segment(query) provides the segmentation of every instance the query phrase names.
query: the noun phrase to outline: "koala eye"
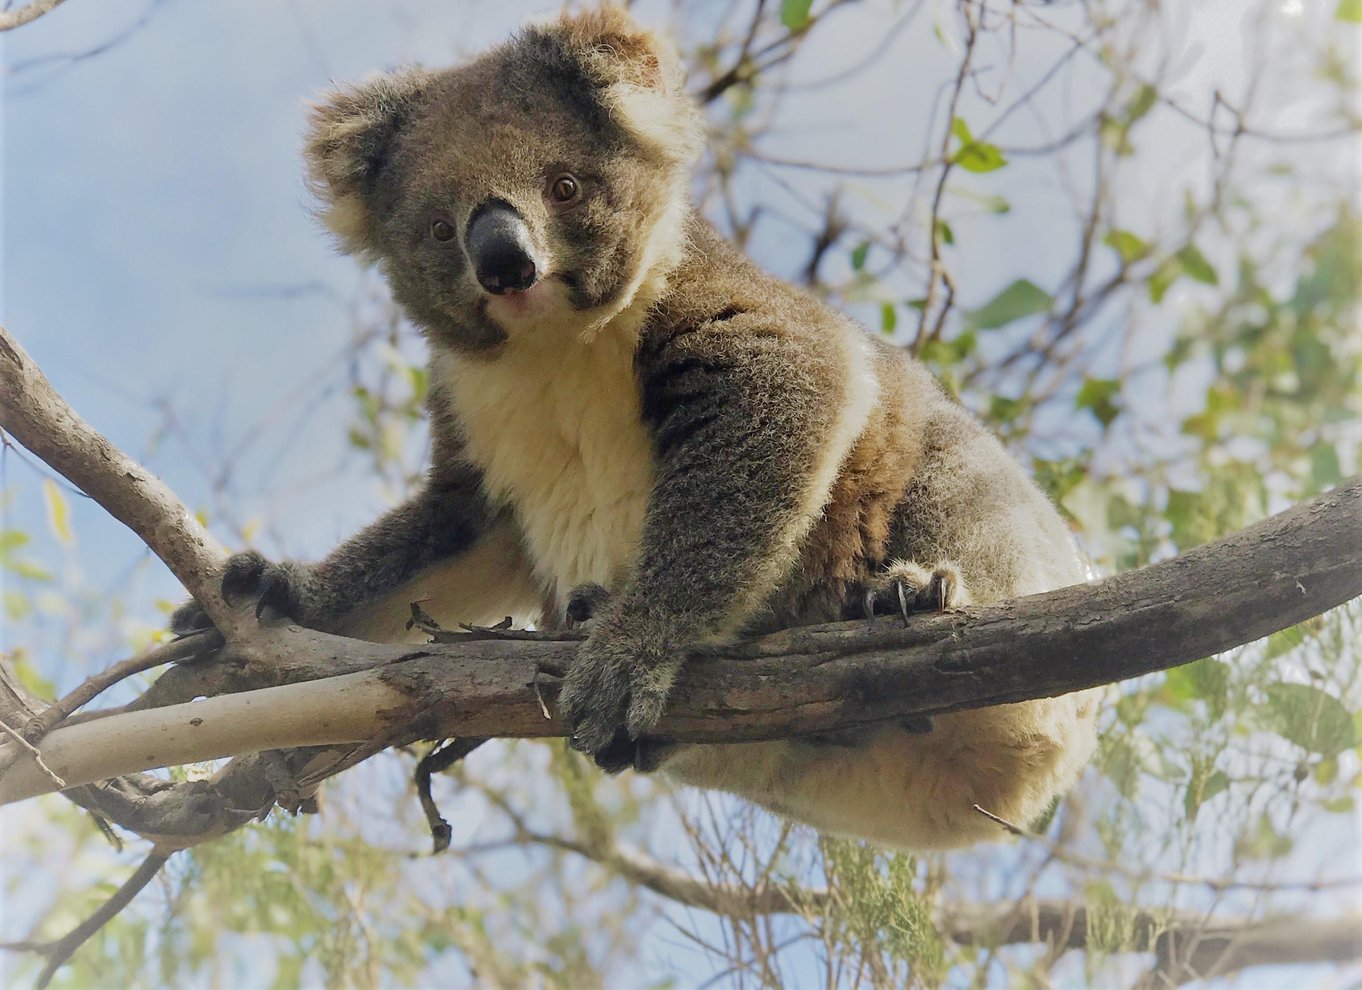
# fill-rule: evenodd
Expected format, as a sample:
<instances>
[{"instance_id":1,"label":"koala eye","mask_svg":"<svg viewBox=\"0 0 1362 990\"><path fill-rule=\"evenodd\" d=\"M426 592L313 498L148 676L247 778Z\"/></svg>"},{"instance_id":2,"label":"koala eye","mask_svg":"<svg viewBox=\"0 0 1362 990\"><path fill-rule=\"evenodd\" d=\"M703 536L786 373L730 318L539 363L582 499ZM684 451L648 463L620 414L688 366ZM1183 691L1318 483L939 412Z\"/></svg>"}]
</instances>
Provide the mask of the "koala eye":
<instances>
[{"instance_id":1,"label":"koala eye","mask_svg":"<svg viewBox=\"0 0 1362 990\"><path fill-rule=\"evenodd\" d=\"M560 173L550 180L547 192L553 203L557 205L568 205L575 202L580 198L582 190L580 182L572 175L568 173Z\"/></svg>"},{"instance_id":2,"label":"koala eye","mask_svg":"<svg viewBox=\"0 0 1362 990\"><path fill-rule=\"evenodd\" d=\"M438 241L445 242L452 240L456 233L454 227L446 220L440 219L434 221L431 225L430 231L432 236Z\"/></svg>"}]
</instances>

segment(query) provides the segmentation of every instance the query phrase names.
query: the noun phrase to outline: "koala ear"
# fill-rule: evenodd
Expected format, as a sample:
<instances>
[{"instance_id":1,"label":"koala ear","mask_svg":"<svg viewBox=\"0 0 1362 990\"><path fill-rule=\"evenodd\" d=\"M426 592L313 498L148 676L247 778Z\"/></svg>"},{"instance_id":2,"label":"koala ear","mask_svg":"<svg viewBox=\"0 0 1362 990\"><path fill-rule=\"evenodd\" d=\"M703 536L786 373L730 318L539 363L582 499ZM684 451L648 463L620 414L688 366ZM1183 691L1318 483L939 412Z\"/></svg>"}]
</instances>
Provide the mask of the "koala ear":
<instances>
[{"instance_id":1,"label":"koala ear","mask_svg":"<svg viewBox=\"0 0 1362 990\"><path fill-rule=\"evenodd\" d=\"M312 106L304 152L307 165L309 185L319 201L318 217L337 235L343 251L363 254L371 240L372 201L377 181L388 160L395 140L410 118L432 76L426 70L406 69L395 72L374 75L355 85L335 89Z\"/></svg>"},{"instance_id":2,"label":"koala ear","mask_svg":"<svg viewBox=\"0 0 1362 990\"><path fill-rule=\"evenodd\" d=\"M624 9L607 6L584 13L562 17L551 31L557 33L592 81L603 88L603 102L618 122L673 161L686 167L695 162L703 145L703 124L698 109L685 90L684 71L680 56L668 40L640 26Z\"/></svg>"}]
</instances>

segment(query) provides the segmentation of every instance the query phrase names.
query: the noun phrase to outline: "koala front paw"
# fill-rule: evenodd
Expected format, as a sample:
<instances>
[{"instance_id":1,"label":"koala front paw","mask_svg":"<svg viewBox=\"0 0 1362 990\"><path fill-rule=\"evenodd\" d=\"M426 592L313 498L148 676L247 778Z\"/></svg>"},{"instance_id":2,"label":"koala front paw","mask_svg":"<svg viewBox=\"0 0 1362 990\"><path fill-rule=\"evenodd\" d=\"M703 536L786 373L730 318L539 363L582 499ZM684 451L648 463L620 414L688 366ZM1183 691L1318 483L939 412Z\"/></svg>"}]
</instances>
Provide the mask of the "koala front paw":
<instances>
[{"instance_id":1,"label":"koala front paw","mask_svg":"<svg viewBox=\"0 0 1362 990\"><path fill-rule=\"evenodd\" d=\"M971 599L957 567L950 562L940 562L931 571L917 563L905 561L893 561L885 568L879 580L865 591L863 603L865 617L872 618L876 615L900 613L906 624L912 611L943 611L970 603Z\"/></svg>"},{"instance_id":2,"label":"koala front paw","mask_svg":"<svg viewBox=\"0 0 1362 990\"><path fill-rule=\"evenodd\" d=\"M596 758L603 768L614 771L634 763L635 744L659 722L682 662L677 654L604 630L584 642L567 674L557 702L557 713L571 729L571 746Z\"/></svg>"},{"instance_id":3,"label":"koala front paw","mask_svg":"<svg viewBox=\"0 0 1362 990\"><path fill-rule=\"evenodd\" d=\"M258 619L268 606L288 618L299 619L299 610L290 566L274 564L253 550L231 556L223 570L222 593L229 606L238 607L255 602L255 614ZM180 636L211 628L213 623L197 600L191 600L178 608L170 617L170 630Z\"/></svg>"}]
</instances>

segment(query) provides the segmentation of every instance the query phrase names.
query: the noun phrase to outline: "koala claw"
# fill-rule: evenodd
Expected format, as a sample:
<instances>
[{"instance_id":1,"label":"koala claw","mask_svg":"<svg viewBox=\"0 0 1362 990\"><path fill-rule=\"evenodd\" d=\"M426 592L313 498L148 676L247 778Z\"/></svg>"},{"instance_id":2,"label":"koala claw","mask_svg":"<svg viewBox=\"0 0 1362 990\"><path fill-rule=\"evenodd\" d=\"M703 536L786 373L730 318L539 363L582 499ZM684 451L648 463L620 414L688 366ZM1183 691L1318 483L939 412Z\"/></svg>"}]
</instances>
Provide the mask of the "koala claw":
<instances>
[{"instance_id":1,"label":"koala claw","mask_svg":"<svg viewBox=\"0 0 1362 990\"><path fill-rule=\"evenodd\" d=\"M285 615L289 615L291 609L290 582L280 568L270 568L262 574L258 584L258 596L255 609L255 615L258 620L268 606Z\"/></svg>"},{"instance_id":2,"label":"koala claw","mask_svg":"<svg viewBox=\"0 0 1362 990\"><path fill-rule=\"evenodd\" d=\"M255 600L255 617L260 618L267 606L290 618L297 619L294 592L289 572L282 566L273 563L254 551L248 551L231 556L224 568L221 587L224 598L230 605L237 606ZM183 636L212 627L212 621L197 601L191 600L178 608L171 616L170 629L179 636Z\"/></svg>"},{"instance_id":3,"label":"koala claw","mask_svg":"<svg viewBox=\"0 0 1362 990\"><path fill-rule=\"evenodd\" d=\"M931 570L913 562L895 561L886 568L878 582L867 589L864 596L863 607L867 618L897 612L907 624L913 611L943 611L968 603L970 599L958 570L953 564L942 562Z\"/></svg>"}]
</instances>

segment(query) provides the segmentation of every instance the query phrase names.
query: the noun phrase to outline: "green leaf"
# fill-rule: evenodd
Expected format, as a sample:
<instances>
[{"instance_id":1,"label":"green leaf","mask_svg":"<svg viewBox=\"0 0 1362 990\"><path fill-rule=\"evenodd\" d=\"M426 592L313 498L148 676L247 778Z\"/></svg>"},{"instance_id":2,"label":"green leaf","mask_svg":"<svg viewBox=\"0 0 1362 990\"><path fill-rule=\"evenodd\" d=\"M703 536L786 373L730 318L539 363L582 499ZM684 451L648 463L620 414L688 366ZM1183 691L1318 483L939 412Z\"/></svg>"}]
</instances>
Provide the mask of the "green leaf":
<instances>
[{"instance_id":1,"label":"green leaf","mask_svg":"<svg viewBox=\"0 0 1362 990\"><path fill-rule=\"evenodd\" d=\"M59 486L50 479L43 479L43 492L47 510L49 526L55 537L63 544L69 546L75 540L70 524L69 506Z\"/></svg>"},{"instance_id":2,"label":"green leaf","mask_svg":"<svg viewBox=\"0 0 1362 990\"><path fill-rule=\"evenodd\" d=\"M1336 20L1362 24L1362 0L1339 0L1335 15Z\"/></svg>"},{"instance_id":3,"label":"green leaf","mask_svg":"<svg viewBox=\"0 0 1362 990\"><path fill-rule=\"evenodd\" d=\"M869 241L862 241L853 250L851 254L851 265L854 271L861 271L864 267L870 247Z\"/></svg>"},{"instance_id":4,"label":"green leaf","mask_svg":"<svg viewBox=\"0 0 1362 990\"><path fill-rule=\"evenodd\" d=\"M996 146L988 143L974 143L964 146L956 152L952 159L953 163L968 171L976 173L987 173L1001 168L1007 164L1007 160Z\"/></svg>"},{"instance_id":5,"label":"green leaf","mask_svg":"<svg viewBox=\"0 0 1362 990\"><path fill-rule=\"evenodd\" d=\"M32 607L28 597L9 590L0 593L0 607L3 611L4 616L11 621L18 621L28 616L32 612Z\"/></svg>"},{"instance_id":6,"label":"green leaf","mask_svg":"<svg viewBox=\"0 0 1362 990\"><path fill-rule=\"evenodd\" d=\"M1201 700L1206 702L1210 718L1217 719L1223 716L1227 706L1230 668L1223 662L1210 657L1167 670L1164 690L1171 698L1180 701Z\"/></svg>"},{"instance_id":7,"label":"green leaf","mask_svg":"<svg viewBox=\"0 0 1362 990\"><path fill-rule=\"evenodd\" d=\"M1301 624L1270 634L1267 639L1267 645L1265 659L1271 660L1289 653L1302 643L1305 638L1305 630Z\"/></svg>"},{"instance_id":8,"label":"green leaf","mask_svg":"<svg viewBox=\"0 0 1362 990\"><path fill-rule=\"evenodd\" d=\"M960 143L960 148L951 156L950 161L968 171L979 173L991 172L1004 166L1007 162L1000 149L995 145L974 140L968 126L962 118L957 117L953 121L951 131Z\"/></svg>"},{"instance_id":9,"label":"green leaf","mask_svg":"<svg viewBox=\"0 0 1362 990\"><path fill-rule=\"evenodd\" d=\"M1107 233L1103 239L1103 243L1115 249L1123 262L1129 263L1142 257L1148 253L1149 247L1145 241L1136 235L1126 230L1114 229Z\"/></svg>"},{"instance_id":10,"label":"green leaf","mask_svg":"<svg viewBox=\"0 0 1362 990\"><path fill-rule=\"evenodd\" d=\"M1119 414L1120 408L1116 400L1121 388L1121 381L1113 379L1085 378L1075 400L1076 409L1089 409L1104 426L1108 426Z\"/></svg>"},{"instance_id":11,"label":"green leaf","mask_svg":"<svg viewBox=\"0 0 1362 990\"><path fill-rule=\"evenodd\" d=\"M13 669L20 683L32 693L44 699L51 699L56 697L56 691L55 684L41 675L32 663L19 656L13 662Z\"/></svg>"},{"instance_id":12,"label":"green leaf","mask_svg":"<svg viewBox=\"0 0 1362 990\"><path fill-rule=\"evenodd\" d=\"M1310 449L1311 477L1316 487L1323 489L1343 481L1343 476L1336 446L1320 442Z\"/></svg>"},{"instance_id":13,"label":"green leaf","mask_svg":"<svg viewBox=\"0 0 1362 990\"><path fill-rule=\"evenodd\" d=\"M1131 102L1127 108L1124 123L1127 128L1147 114L1155 105L1158 95L1157 89L1146 83L1140 86Z\"/></svg>"},{"instance_id":14,"label":"green leaf","mask_svg":"<svg viewBox=\"0 0 1362 990\"><path fill-rule=\"evenodd\" d=\"M1200 807L1212 798L1228 789L1230 779L1222 771L1212 770L1206 761L1196 761L1193 766L1192 777L1188 784L1184 799L1184 808L1189 822L1195 820Z\"/></svg>"},{"instance_id":15,"label":"green leaf","mask_svg":"<svg viewBox=\"0 0 1362 990\"><path fill-rule=\"evenodd\" d=\"M35 581L46 582L53 580L53 576L50 572L31 562L23 560L8 560L5 565L8 570L20 577Z\"/></svg>"},{"instance_id":16,"label":"green leaf","mask_svg":"<svg viewBox=\"0 0 1362 990\"><path fill-rule=\"evenodd\" d=\"M985 305L967 314L967 325L974 329L995 329L1024 317L1048 311L1053 303L1053 298L1046 292L1027 279L1020 279L1010 284Z\"/></svg>"},{"instance_id":17,"label":"green leaf","mask_svg":"<svg viewBox=\"0 0 1362 990\"><path fill-rule=\"evenodd\" d=\"M796 31L805 27L809 23L812 0L783 0L781 8L780 17L782 24L791 31Z\"/></svg>"},{"instance_id":18,"label":"green leaf","mask_svg":"<svg viewBox=\"0 0 1362 990\"><path fill-rule=\"evenodd\" d=\"M885 302L881 304L881 330L885 335L889 335L893 333L897 325L897 312L896 307L891 303Z\"/></svg>"},{"instance_id":19,"label":"green leaf","mask_svg":"<svg viewBox=\"0 0 1362 990\"><path fill-rule=\"evenodd\" d=\"M1326 800L1321 803L1321 807L1326 811L1332 813L1349 813L1353 811L1355 806L1355 798L1351 795L1344 795L1338 798Z\"/></svg>"},{"instance_id":20,"label":"green leaf","mask_svg":"<svg viewBox=\"0 0 1362 990\"><path fill-rule=\"evenodd\" d=\"M1218 284L1218 276L1215 270L1195 245L1189 244L1175 254L1176 259L1181 263L1183 272L1195 280L1212 285Z\"/></svg>"},{"instance_id":21,"label":"green leaf","mask_svg":"<svg viewBox=\"0 0 1362 990\"><path fill-rule=\"evenodd\" d=\"M1150 277L1148 283L1148 289L1151 301L1157 304L1161 302L1170 286L1185 273L1182 264L1175 258L1168 258L1163 261Z\"/></svg>"},{"instance_id":22,"label":"green leaf","mask_svg":"<svg viewBox=\"0 0 1362 990\"><path fill-rule=\"evenodd\" d=\"M939 235L944 243L948 245L953 245L955 241L953 230L947 221L942 220L938 220L937 225Z\"/></svg>"},{"instance_id":23,"label":"green leaf","mask_svg":"<svg viewBox=\"0 0 1362 990\"><path fill-rule=\"evenodd\" d=\"M989 420L996 423L1008 423L1016 419L1024 407L1022 401L995 394L990 399L989 411L988 416Z\"/></svg>"},{"instance_id":24,"label":"green leaf","mask_svg":"<svg viewBox=\"0 0 1362 990\"><path fill-rule=\"evenodd\" d=\"M1269 724L1278 734L1308 751L1329 757L1353 746L1356 741L1356 731L1351 715L1337 699L1312 685L1278 682L1267 686Z\"/></svg>"},{"instance_id":25,"label":"green leaf","mask_svg":"<svg viewBox=\"0 0 1362 990\"><path fill-rule=\"evenodd\" d=\"M1290 836L1278 832L1266 812L1260 815L1251 832L1241 835L1234 844L1235 855L1240 857L1259 860L1280 858L1290 852L1294 844Z\"/></svg>"}]
</instances>

